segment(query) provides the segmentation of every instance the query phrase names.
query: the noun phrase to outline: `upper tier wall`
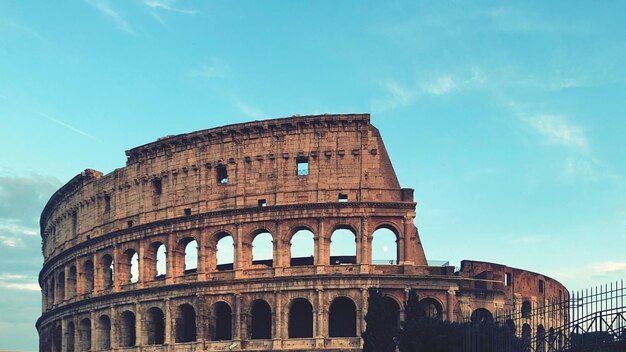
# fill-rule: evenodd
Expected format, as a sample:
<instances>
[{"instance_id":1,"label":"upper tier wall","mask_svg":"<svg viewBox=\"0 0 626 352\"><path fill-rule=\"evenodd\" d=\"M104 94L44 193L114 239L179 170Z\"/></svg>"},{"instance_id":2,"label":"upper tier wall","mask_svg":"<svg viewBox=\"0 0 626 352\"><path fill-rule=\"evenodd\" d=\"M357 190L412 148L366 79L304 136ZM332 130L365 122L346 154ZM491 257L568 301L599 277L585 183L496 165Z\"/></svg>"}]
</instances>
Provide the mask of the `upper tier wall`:
<instances>
[{"instance_id":1,"label":"upper tier wall","mask_svg":"<svg viewBox=\"0 0 626 352\"><path fill-rule=\"evenodd\" d=\"M370 124L370 114L352 115L325 115L287 118L239 124L163 138L149 144L127 151L127 166L104 176L99 171L87 170L74 178L52 196L41 215L41 230L44 242L43 249L45 259L82 241L123 228L191 214L259 206L263 201L266 206L296 204L337 202L340 193L347 196L347 201L370 202L413 202L412 190L401 189L378 130ZM297 161L308 161L308 175L297 175Z\"/></svg>"}]
</instances>

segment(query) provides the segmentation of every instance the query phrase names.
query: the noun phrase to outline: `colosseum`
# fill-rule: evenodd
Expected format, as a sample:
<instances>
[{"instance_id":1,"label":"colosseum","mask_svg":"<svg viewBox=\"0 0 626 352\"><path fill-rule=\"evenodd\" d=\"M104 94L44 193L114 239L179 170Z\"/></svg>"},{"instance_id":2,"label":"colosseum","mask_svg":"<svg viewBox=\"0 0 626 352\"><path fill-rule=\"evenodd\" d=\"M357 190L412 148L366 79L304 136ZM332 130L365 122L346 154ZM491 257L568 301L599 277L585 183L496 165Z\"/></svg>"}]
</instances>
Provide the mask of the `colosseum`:
<instances>
[{"instance_id":1,"label":"colosseum","mask_svg":"<svg viewBox=\"0 0 626 352\"><path fill-rule=\"evenodd\" d=\"M520 311L567 298L568 292L560 283L544 275L491 263L464 260L459 268L427 261L414 220L416 208L413 189L400 187L379 131L370 123L370 114L299 116L231 125L163 138L126 151L127 165L105 175L89 168L56 191L43 210L40 221L44 262L39 278L42 294L42 314L37 323L41 351L284 351L361 351L369 287L379 287L397 323L403 319L405 302L410 288L417 289L422 306L430 316L449 321L488 320L506 310ZM560 325L567 316L554 316L516 328L516 335L529 334Z\"/></svg>"}]
</instances>

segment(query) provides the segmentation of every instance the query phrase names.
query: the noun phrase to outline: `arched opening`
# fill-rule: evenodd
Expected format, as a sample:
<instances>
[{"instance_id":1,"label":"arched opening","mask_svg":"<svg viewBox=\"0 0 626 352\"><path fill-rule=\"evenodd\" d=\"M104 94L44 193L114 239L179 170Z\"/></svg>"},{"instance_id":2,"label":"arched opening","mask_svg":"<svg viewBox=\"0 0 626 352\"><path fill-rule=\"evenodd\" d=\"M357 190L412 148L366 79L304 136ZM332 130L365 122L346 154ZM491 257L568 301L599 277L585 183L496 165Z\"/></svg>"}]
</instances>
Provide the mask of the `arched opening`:
<instances>
[{"instance_id":1,"label":"arched opening","mask_svg":"<svg viewBox=\"0 0 626 352\"><path fill-rule=\"evenodd\" d=\"M299 229L293 235L290 242L290 250L291 256L290 265L293 267L297 266L312 265L314 264L314 235L309 229Z\"/></svg>"},{"instance_id":2,"label":"arched opening","mask_svg":"<svg viewBox=\"0 0 626 352\"><path fill-rule=\"evenodd\" d=\"M84 283L85 293L92 293L94 289L94 266L92 261L91 260L87 260L86 262L85 260L83 267L84 271Z\"/></svg>"},{"instance_id":3,"label":"arched opening","mask_svg":"<svg viewBox=\"0 0 626 352\"><path fill-rule=\"evenodd\" d=\"M146 338L148 345L160 345L164 343L165 331L165 320L163 311L157 307L153 307L147 310L146 328L145 330L147 335Z\"/></svg>"},{"instance_id":4,"label":"arched opening","mask_svg":"<svg viewBox=\"0 0 626 352\"><path fill-rule=\"evenodd\" d=\"M119 343L120 347L131 347L135 346L136 342L136 323L135 314L130 311L125 311L121 313L120 317L121 323L120 321L119 338Z\"/></svg>"},{"instance_id":5,"label":"arched opening","mask_svg":"<svg viewBox=\"0 0 626 352\"><path fill-rule=\"evenodd\" d=\"M66 339L65 343L67 352L74 352L75 348L74 349L75 341L75 326L73 322L68 322L66 328L65 339Z\"/></svg>"},{"instance_id":6,"label":"arched opening","mask_svg":"<svg viewBox=\"0 0 626 352\"><path fill-rule=\"evenodd\" d=\"M56 303L55 300L55 295L56 281L54 275L50 280L47 287L48 296L49 304L52 305Z\"/></svg>"},{"instance_id":7,"label":"arched opening","mask_svg":"<svg viewBox=\"0 0 626 352\"><path fill-rule=\"evenodd\" d=\"M220 235L216 246L217 266L217 271L233 270L234 254L234 244L233 237L230 235L225 233Z\"/></svg>"},{"instance_id":8,"label":"arched opening","mask_svg":"<svg viewBox=\"0 0 626 352\"><path fill-rule=\"evenodd\" d=\"M269 267L273 267L273 237L270 232L262 231L257 234L254 238L252 242L252 265L263 265Z\"/></svg>"},{"instance_id":9,"label":"arched opening","mask_svg":"<svg viewBox=\"0 0 626 352\"><path fill-rule=\"evenodd\" d=\"M313 337L313 317L312 306L310 302L303 298L297 298L292 301L289 311L288 332L288 338L309 338Z\"/></svg>"},{"instance_id":10,"label":"arched opening","mask_svg":"<svg viewBox=\"0 0 626 352\"><path fill-rule=\"evenodd\" d=\"M256 300L252 303L251 318L251 322L250 327L251 331L250 335L251 339L271 339L272 331L272 317L271 308L268 303L264 300L258 299L260 300Z\"/></svg>"},{"instance_id":11,"label":"arched opening","mask_svg":"<svg viewBox=\"0 0 626 352\"><path fill-rule=\"evenodd\" d=\"M111 347L111 323L110 319L107 315L103 315L99 317L97 325L97 344L96 348L99 350L109 350Z\"/></svg>"},{"instance_id":12,"label":"arched opening","mask_svg":"<svg viewBox=\"0 0 626 352\"><path fill-rule=\"evenodd\" d=\"M530 318L531 314L531 302L526 300L522 302L521 311L522 318Z\"/></svg>"},{"instance_id":13,"label":"arched opening","mask_svg":"<svg viewBox=\"0 0 626 352\"><path fill-rule=\"evenodd\" d=\"M54 328L53 333L53 350L56 352L61 352L62 350L62 328L60 323L57 323Z\"/></svg>"},{"instance_id":14,"label":"arched opening","mask_svg":"<svg viewBox=\"0 0 626 352\"><path fill-rule=\"evenodd\" d=\"M72 298L76 296L76 283L77 271L76 266L71 266L69 270L67 280L67 284L68 298Z\"/></svg>"},{"instance_id":15,"label":"arched opening","mask_svg":"<svg viewBox=\"0 0 626 352\"><path fill-rule=\"evenodd\" d=\"M167 272L167 250L165 245L161 242L155 242L150 245L147 255L148 263L152 263L148 267L149 272L147 272L148 278L153 278L157 280L165 279Z\"/></svg>"},{"instance_id":16,"label":"arched opening","mask_svg":"<svg viewBox=\"0 0 626 352\"><path fill-rule=\"evenodd\" d=\"M397 329L400 328L400 307L396 300L391 297L387 296L383 296L383 303L386 310L388 312L391 319L392 326Z\"/></svg>"},{"instance_id":17,"label":"arched opening","mask_svg":"<svg viewBox=\"0 0 626 352\"><path fill-rule=\"evenodd\" d=\"M65 274L64 272L60 272L57 278L57 295L59 302L63 302L65 298Z\"/></svg>"},{"instance_id":18,"label":"arched opening","mask_svg":"<svg viewBox=\"0 0 626 352\"><path fill-rule=\"evenodd\" d=\"M339 227L331 233L330 246L330 257L329 261L331 265L356 264L356 234L350 227Z\"/></svg>"},{"instance_id":19,"label":"arched opening","mask_svg":"<svg viewBox=\"0 0 626 352\"><path fill-rule=\"evenodd\" d=\"M109 289L113 287L114 281L114 265L113 258L107 254L102 257L102 276L103 284L105 289Z\"/></svg>"},{"instance_id":20,"label":"arched opening","mask_svg":"<svg viewBox=\"0 0 626 352\"><path fill-rule=\"evenodd\" d=\"M215 328L214 333L213 340L217 341L228 340L232 340L232 312L231 308L227 303L223 302L218 302L213 305L214 323Z\"/></svg>"},{"instance_id":21,"label":"arched opening","mask_svg":"<svg viewBox=\"0 0 626 352\"><path fill-rule=\"evenodd\" d=\"M398 235L390 229L385 227L381 227L374 231L372 235L372 243L371 247L372 255L372 264L398 264L398 254L399 248L397 242Z\"/></svg>"},{"instance_id":22,"label":"arched opening","mask_svg":"<svg viewBox=\"0 0 626 352\"><path fill-rule=\"evenodd\" d=\"M522 336L522 351L526 352L530 351L531 335L531 329L529 324L525 323L522 327L521 338Z\"/></svg>"},{"instance_id":23,"label":"arched opening","mask_svg":"<svg viewBox=\"0 0 626 352\"><path fill-rule=\"evenodd\" d=\"M87 351L91 350L91 322L89 318L85 318L79 322L79 351Z\"/></svg>"},{"instance_id":24,"label":"arched opening","mask_svg":"<svg viewBox=\"0 0 626 352\"><path fill-rule=\"evenodd\" d=\"M475 310L474 310L471 315L471 322L476 324L483 323L488 323L493 322L493 316L490 311L484 308L479 308Z\"/></svg>"},{"instance_id":25,"label":"arched opening","mask_svg":"<svg viewBox=\"0 0 626 352\"><path fill-rule=\"evenodd\" d=\"M126 277L126 282L131 283L137 283L139 280L139 257L137 252L133 249L126 250L124 255L125 259L125 263L127 270L123 272Z\"/></svg>"},{"instance_id":26,"label":"arched opening","mask_svg":"<svg viewBox=\"0 0 626 352\"><path fill-rule=\"evenodd\" d=\"M432 298L425 298L419 302L420 308L424 313L426 317L435 319L442 320L442 307L440 303L436 300Z\"/></svg>"},{"instance_id":27,"label":"arched opening","mask_svg":"<svg viewBox=\"0 0 626 352\"><path fill-rule=\"evenodd\" d=\"M545 352L545 339L546 339L544 326L540 324L540 325L537 326L536 337L536 352Z\"/></svg>"},{"instance_id":28,"label":"arched opening","mask_svg":"<svg viewBox=\"0 0 626 352\"><path fill-rule=\"evenodd\" d=\"M350 298L344 297L339 297L334 299L329 308L329 337L356 337L356 306Z\"/></svg>"},{"instance_id":29,"label":"arched opening","mask_svg":"<svg viewBox=\"0 0 626 352\"><path fill-rule=\"evenodd\" d=\"M516 327L515 323L512 319L508 319L505 321L505 325L507 329L512 335L516 335Z\"/></svg>"},{"instance_id":30,"label":"arched opening","mask_svg":"<svg viewBox=\"0 0 626 352\"><path fill-rule=\"evenodd\" d=\"M184 274L188 274L197 272L198 262L198 244L196 240L192 238L187 238L183 240L184 248Z\"/></svg>"},{"instance_id":31,"label":"arched opening","mask_svg":"<svg viewBox=\"0 0 626 352\"><path fill-rule=\"evenodd\" d=\"M196 325L196 316L195 309L191 305L187 304L183 304L178 307L176 321L176 342L192 342L196 341L197 332Z\"/></svg>"}]
</instances>

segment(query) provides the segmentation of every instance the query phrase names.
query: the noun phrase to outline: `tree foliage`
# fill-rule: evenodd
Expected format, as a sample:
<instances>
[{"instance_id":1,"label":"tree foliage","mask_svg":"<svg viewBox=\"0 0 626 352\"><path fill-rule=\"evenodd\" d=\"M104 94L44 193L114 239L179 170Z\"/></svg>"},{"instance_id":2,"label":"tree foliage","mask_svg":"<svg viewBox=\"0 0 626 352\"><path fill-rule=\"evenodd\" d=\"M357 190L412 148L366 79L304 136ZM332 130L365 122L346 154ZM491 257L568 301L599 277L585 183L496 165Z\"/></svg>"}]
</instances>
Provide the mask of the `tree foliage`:
<instances>
[{"instance_id":1,"label":"tree foliage","mask_svg":"<svg viewBox=\"0 0 626 352\"><path fill-rule=\"evenodd\" d=\"M396 348L394 337L396 328L393 325L393 318L390 311L385 308L384 300L378 288L370 288L368 291L368 310L365 318L366 324L366 330L361 334L364 342L363 352L395 352Z\"/></svg>"}]
</instances>

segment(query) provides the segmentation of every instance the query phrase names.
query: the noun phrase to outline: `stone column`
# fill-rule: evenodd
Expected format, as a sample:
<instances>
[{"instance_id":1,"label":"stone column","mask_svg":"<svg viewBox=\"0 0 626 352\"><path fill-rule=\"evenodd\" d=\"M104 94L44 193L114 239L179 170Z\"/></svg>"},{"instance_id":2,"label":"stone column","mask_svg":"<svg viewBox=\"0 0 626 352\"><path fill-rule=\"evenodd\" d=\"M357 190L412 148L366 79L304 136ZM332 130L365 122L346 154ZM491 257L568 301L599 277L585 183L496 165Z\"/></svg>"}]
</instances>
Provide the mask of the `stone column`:
<instances>
[{"instance_id":1,"label":"stone column","mask_svg":"<svg viewBox=\"0 0 626 352\"><path fill-rule=\"evenodd\" d=\"M454 314L453 316L457 288L451 287L450 287L446 294L446 320L452 322L454 321Z\"/></svg>"},{"instance_id":2,"label":"stone column","mask_svg":"<svg viewBox=\"0 0 626 352\"><path fill-rule=\"evenodd\" d=\"M284 249L280 223L281 223L281 220L275 220L275 230L273 234L273 262L274 272L276 276L282 274L282 270L284 265L283 260L282 252Z\"/></svg>"},{"instance_id":3,"label":"stone column","mask_svg":"<svg viewBox=\"0 0 626 352\"><path fill-rule=\"evenodd\" d=\"M120 292L120 285L122 284L121 280L124 276L123 271L125 267L123 263L121 263L121 258L124 256L120 252L119 246L115 246L113 250L113 260L114 264L113 269L114 270L113 275L114 280L113 281L113 292Z\"/></svg>"},{"instance_id":4,"label":"stone column","mask_svg":"<svg viewBox=\"0 0 626 352\"><path fill-rule=\"evenodd\" d=\"M103 278L103 269L101 266L101 262L100 258L99 253L95 253L92 258L93 268L93 288L92 295L97 295L103 290L104 286L102 278Z\"/></svg>"},{"instance_id":5,"label":"stone column","mask_svg":"<svg viewBox=\"0 0 626 352\"><path fill-rule=\"evenodd\" d=\"M324 347L324 337L325 335L324 330L325 324L324 313L325 309L324 304L324 291L322 287L316 287L316 298L314 306L314 317L313 326L315 342L315 346L320 349Z\"/></svg>"},{"instance_id":6,"label":"stone column","mask_svg":"<svg viewBox=\"0 0 626 352\"><path fill-rule=\"evenodd\" d=\"M367 288L360 288L360 307L357 307L357 335L364 331L366 327L365 316L367 313L367 305L368 293Z\"/></svg>"},{"instance_id":7,"label":"stone column","mask_svg":"<svg viewBox=\"0 0 626 352\"><path fill-rule=\"evenodd\" d=\"M359 239L357 243L358 247L357 250L360 255L357 261L358 264L360 264L360 273L369 273L369 265L371 265L370 237L369 233L368 218L366 217L360 217L360 227L359 232L357 235Z\"/></svg>"},{"instance_id":8,"label":"stone column","mask_svg":"<svg viewBox=\"0 0 626 352\"><path fill-rule=\"evenodd\" d=\"M317 232L314 237L315 255L314 263L316 266L316 273L325 273L325 267L330 264L329 260L330 254L330 237L327 237L326 233L325 224L325 219L322 217L320 217L316 220L318 221Z\"/></svg>"},{"instance_id":9,"label":"stone column","mask_svg":"<svg viewBox=\"0 0 626 352\"><path fill-rule=\"evenodd\" d=\"M148 265L153 265L154 263L147 259L146 252L146 245L147 241L141 241L138 249L139 267L139 275L137 284L137 288L143 288L146 281L154 278L147 278L149 270L150 272Z\"/></svg>"},{"instance_id":10,"label":"stone column","mask_svg":"<svg viewBox=\"0 0 626 352\"><path fill-rule=\"evenodd\" d=\"M117 309L113 304L110 308L110 320L111 324L110 331L110 343L111 349L112 349L117 346L118 346L118 336L117 326L118 322L117 315Z\"/></svg>"},{"instance_id":11,"label":"stone column","mask_svg":"<svg viewBox=\"0 0 626 352\"><path fill-rule=\"evenodd\" d=\"M207 279L208 265L208 251L205 245L206 241L206 236L203 235L203 231L197 231L197 235L195 236L197 245L197 251L198 255L197 262L197 272L198 280L203 281Z\"/></svg>"},{"instance_id":12,"label":"stone column","mask_svg":"<svg viewBox=\"0 0 626 352\"><path fill-rule=\"evenodd\" d=\"M142 339L143 339L143 335L142 331L143 329L143 315L141 312L141 308L139 303L135 301L135 341L136 339L135 344L137 346L142 346L144 343Z\"/></svg>"},{"instance_id":13,"label":"stone column","mask_svg":"<svg viewBox=\"0 0 626 352\"><path fill-rule=\"evenodd\" d=\"M244 262L242 253L243 247L243 240L240 231L241 223L235 223L235 232L233 240L233 246L234 244L233 253L233 268L235 271L235 277L241 277L243 274Z\"/></svg>"},{"instance_id":14,"label":"stone column","mask_svg":"<svg viewBox=\"0 0 626 352\"><path fill-rule=\"evenodd\" d=\"M171 302L170 298L166 298L165 301L165 306L164 311L165 319L164 344L167 345L171 345L175 340L172 335L173 335L172 323Z\"/></svg>"},{"instance_id":15,"label":"stone column","mask_svg":"<svg viewBox=\"0 0 626 352\"><path fill-rule=\"evenodd\" d=\"M241 302L242 298L240 293L235 293L233 302L235 306L234 313L235 314L234 321L234 327L235 327L233 336L233 340L236 341L241 341L242 337L241 330L242 321L241 316Z\"/></svg>"},{"instance_id":16,"label":"stone column","mask_svg":"<svg viewBox=\"0 0 626 352\"><path fill-rule=\"evenodd\" d=\"M166 283L171 284L175 282L175 278L183 275L183 270L179 264L181 256L177 241L177 236L170 234L167 239L166 250Z\"/></svg>"},{"instance_id":17,"label":"stone column","mask_svg":"<svg viewBox=\"0 0 626 352\"><path fill-rule=\"evenodd\" d=\"M273 311L272 338L273 336L273 349L277 349L281 348L281 341L282 335L281 337L282 327L282 299L280 291L274 291L274 297L275 307Z\"/></svg>"},{"instance_id":18,"label":"stone column","mask_svg":"<svg viewBox=\"0 0 626 352\"><path fill-rule=\"evenodd\" d=\"M97 319L96 313L93 310L90 314L91 328L91 350L95 350L96 348L99 336L99 332L96 325Z\"/></svg>"}]
</instances>

